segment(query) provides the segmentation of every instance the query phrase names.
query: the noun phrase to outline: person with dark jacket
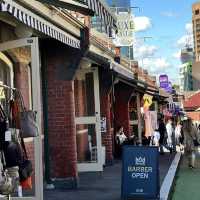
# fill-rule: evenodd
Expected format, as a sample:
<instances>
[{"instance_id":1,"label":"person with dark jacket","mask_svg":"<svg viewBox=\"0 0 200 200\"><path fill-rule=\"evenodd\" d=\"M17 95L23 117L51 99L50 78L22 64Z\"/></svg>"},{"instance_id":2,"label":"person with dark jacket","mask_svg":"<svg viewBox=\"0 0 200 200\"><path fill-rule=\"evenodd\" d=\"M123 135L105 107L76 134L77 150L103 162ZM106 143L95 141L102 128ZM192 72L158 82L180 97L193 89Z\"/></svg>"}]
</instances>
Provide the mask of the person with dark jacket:
<instances>
[{"instance_id":1,"label":"person with dark jacket","mask_svg":"<svg viewBox=\"0 0 200 200\"><path fill-rule=\"evenodd\" d=\"M159 142L160 146L160 153L163 154L164 154L163 148L164 144L165 137L166 131L166 127L164 122L163 119L160 119L159 123L159 127L158 130L160 134L160 138Z\"/></svg>"}]
</instances>

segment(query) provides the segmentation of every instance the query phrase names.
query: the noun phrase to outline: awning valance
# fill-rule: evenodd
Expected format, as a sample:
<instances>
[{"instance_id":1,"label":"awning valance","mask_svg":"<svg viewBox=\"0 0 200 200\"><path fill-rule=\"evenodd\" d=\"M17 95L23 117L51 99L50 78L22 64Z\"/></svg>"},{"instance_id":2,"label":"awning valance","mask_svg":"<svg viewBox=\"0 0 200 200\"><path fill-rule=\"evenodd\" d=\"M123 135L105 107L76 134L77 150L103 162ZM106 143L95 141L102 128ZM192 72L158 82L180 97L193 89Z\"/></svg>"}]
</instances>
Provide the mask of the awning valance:
<instances>
[{"instance_id":1,"label":"awning valance","mask_svg":"<svg viewBox=\"0 0 200 200\"><path fill-rule=\"evenodd\" d=\"M103 0L36 0L38 1L59 7L63 9L72 10L76 12L83 13L81 14L93 16L95 14L99 16L103 21L105 24L107 30L110 27L117 27L116 17L112 13L109 8Z\"/></svg>"},{"instance_id":2,"label":"awning valance","mask_svg":"<svg viewBox=\"0 0 200 200\"><path fill-rule=\"evenodd\" d=\"M116 23L116 19L114 15L112 14L110 10L105 3L101 0L84 0L85 2L88 6L88 8L95 12L104 22L106 26L115 27L117 27Z\"/></svg>"},{"instance_id":3,"label":"awning valance","mask_svg":"<svg viewBox=\"0 0 200 200\"><path fill-rule=\"evenodd\" d=\"M41 17L35 14L29 10L25 8L14 2L10 3L6 2L7 1L2 1L0 4L0 12L6 12L8 13L24 24L31 28L32 28L48 36L60 41L61 42L75 48L80 48L80 40L76 38L68 33L49 22Z\"/></svg>"},{"instance_id":4,"label":"awning valance","mask_svg":"<svg viewBox=\"0 0 200 200\"><path fill-rule=\"evenodd\" d=\"M129 70L123 66L115 62L111 62L110 65L110 69L111 69L121 75L125 77L130 80L134 80L134 73Z\"/></svg>"}]
</instances>

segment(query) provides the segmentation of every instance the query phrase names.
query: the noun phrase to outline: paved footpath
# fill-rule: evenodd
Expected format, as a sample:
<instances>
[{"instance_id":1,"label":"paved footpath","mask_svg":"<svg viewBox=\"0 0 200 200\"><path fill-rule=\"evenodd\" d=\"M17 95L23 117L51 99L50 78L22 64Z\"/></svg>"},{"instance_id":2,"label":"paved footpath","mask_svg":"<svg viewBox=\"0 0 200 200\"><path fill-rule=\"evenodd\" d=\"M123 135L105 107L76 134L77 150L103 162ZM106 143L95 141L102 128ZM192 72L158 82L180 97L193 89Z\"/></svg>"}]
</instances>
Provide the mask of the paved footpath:
<instances>
[{"instance_id":1,"label":"paved footpath","mask_svg":"<svg viewBox=\"0 0 200 200\"><path fill-rule=\"evenodd\" d=\"M196 161L195 165L195 169L192 169L188 168L187 164L187 160L183 155L183 158L180 164L180 167L178 172L177 175L174 187L174 191L171 199L174 200L200 200L200 155L198 155L199 154L198 152Z\"/></svg>"},{"instance_id":2,"label":"paved footpath","mask_svg":"<svg viewBox=\"0 0 200 200\"><path fill-rule=\"evenodd\" d=\"M55 190L45 191L44 194L44 200L120 200L121 186L121 161L116 161L116 163L112 166L107 167L105 168L103 173L86 173L80 174L80 184L78 189L74 190ZM174 158L174 157L173 153L172 155L166 153L165 155L160 156L160 181L162 185L163 180L166 175L171 164Z\"/></svg>"}]
</instances>

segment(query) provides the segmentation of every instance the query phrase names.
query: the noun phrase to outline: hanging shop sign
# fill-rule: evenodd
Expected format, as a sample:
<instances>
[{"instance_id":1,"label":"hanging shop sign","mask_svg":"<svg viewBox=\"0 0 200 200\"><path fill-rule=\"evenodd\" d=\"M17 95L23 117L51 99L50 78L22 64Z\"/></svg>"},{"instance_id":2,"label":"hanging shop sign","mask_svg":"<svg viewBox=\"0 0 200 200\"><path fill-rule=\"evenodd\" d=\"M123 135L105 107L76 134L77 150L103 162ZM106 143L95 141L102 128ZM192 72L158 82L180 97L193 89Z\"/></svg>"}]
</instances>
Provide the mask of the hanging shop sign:
<instances>
[{"instance_id":1,"label":"hanging shop sign","mask_svg":"<svg viewBox=\"0 0 200 200\"><path fill-rule=\"evenodd\" d=\"M162 74L164 75L160 75L159 78L160 87L164 89L166 89L167 88L169 84L168 77L166 74Z\"/></svg>"},{"instance_id":2,"label":"hanging shop sign","mask_svg":"<svg viewBox=\"0 0 200 200\"><path fill-rule=\"evenodd\" d=\"M117 23L118 31L116 35L114 40L113 41L115 45L119 47L122 46L132 46L134 41L134 35L135 29L134 20L134 16L130 13L125 12L121 13L118 13L117 18Z\"/></svg>"},{"instance_id":3,"label":"hanging shop sign","mask_svg":"<svg viewBox=\"0 0 200 200\"><path fill-rule=\"evenodd\" d=\"M142 146L144 147L134 146L128 146L128 145L123 147L123 151L122 172L122 184L121 196L123 200L132 199L159 199L159 161L158 148L156 147L150 147Z\"/></svg>"},{"instance_id":4,"label":"hanging shop sign","mask_svg":"<svg viewBox=\"0 0 200 200\"><path fill-rule=\"evenodd\" d=\"M146 93L143 97L144 104L143 105L144 111L148 110L151 105L152 105L153 101L152 102L153 97L147 94Z\"/></svg>"}]
</instances>

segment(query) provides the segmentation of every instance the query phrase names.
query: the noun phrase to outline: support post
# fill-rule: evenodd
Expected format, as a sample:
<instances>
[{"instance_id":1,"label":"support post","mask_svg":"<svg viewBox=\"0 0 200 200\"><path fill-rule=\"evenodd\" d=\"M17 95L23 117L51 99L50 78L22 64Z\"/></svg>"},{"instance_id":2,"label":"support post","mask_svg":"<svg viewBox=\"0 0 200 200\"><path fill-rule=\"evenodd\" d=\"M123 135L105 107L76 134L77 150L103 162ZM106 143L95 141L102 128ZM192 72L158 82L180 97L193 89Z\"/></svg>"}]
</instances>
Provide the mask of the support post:
<instances>
[{"instance_id":1,"label":"support post","mask_svg":"<svg viewBox=\"0 0 200 200\"><path fill-rule=\"evenodd\" d=\"M142 145L142 130L141 115L141 110L140 99L140 95L141 94L137 93L137 108L138 122L138 132L139 144Z\"/></svg>"}]
</instances>

